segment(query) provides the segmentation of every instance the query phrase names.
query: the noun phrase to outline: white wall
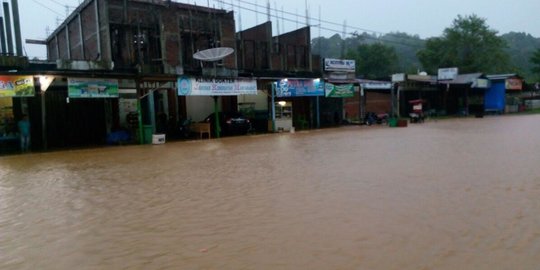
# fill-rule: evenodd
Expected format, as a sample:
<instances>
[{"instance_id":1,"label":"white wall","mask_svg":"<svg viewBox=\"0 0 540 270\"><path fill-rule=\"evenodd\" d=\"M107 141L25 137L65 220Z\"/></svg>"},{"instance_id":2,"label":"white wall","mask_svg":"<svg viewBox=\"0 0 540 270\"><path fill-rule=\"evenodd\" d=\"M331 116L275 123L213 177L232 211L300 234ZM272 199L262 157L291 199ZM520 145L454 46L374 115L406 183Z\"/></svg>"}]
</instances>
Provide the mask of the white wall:
<instances>
[{"instance_id":1,"label":"white wall","mask_svg":"<svg viewBox=\"0 0 540 270\"><path fill-rule=\"evenodd\" d=\"M213 97L209 96L186 96L186 107L187 117L197 122L202 120L214 111L214 104ZM255 103L255 110L268 110L267 97L266 92L258 90L256 95L239 95L237 101L239 103L246 103L251 102ZM221 111L221 101L222 97L218 97L218 106Z\"/></svg>"},{"instance_id":2,"label":"white wall","mask_svg":"<svg viewBox=\"0 0 540 270\"><path fill-rule=\"evenodd\" d=\"M266 92L259 90L257 90L257 95L239 95L238 98L238 103L248 103L252 102L256 104L255 105L254 109L257 110L268 110L267 96Z\"/></svg>"},{"instance_id":3,"label":"white wall","mask_svg":"<svg viewBox=\"0 0 540 270\"><path fill-rule=\"evenodd\" d=\"M209 96L186 96L186 107L187 117L191 119L196 122L203 120L207 116L214 111L214 102L213 97ZM221 98L218 98L218 105L221 111Z\"/></svg>"}]
</instances>

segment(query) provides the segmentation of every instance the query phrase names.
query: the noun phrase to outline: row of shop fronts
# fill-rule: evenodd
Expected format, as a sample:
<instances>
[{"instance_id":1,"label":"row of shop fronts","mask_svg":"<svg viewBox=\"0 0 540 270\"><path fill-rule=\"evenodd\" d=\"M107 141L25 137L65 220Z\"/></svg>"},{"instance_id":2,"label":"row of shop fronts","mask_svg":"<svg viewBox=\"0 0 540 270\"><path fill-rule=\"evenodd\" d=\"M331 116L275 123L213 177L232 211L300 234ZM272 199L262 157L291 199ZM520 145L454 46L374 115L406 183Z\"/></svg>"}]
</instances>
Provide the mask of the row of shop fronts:
<instances>
[{"instance_id":1,"label":"row of shop fronts","mask_svg":"<svg viewBox=\"0 0 540 270\"><path fill-rule=\"evenodd\" d=\"M338 125L344 120L343 97L353 97L354 84L338 85L327 83L318 78L216 78L183 76L138 78L96 74L88 75L57 72L45 75L32 74L0 76L0 138L2 142L2 153L16 151L18 147L17 121L28 115L31 125L31 149L36 151L43 150L83 147L122 143L143 143L148 135L159 133L170 134L169 139L174 139L174 131L183 120L190 119L194 122L199 122L215 111L230 112L240 112L252 120L253 127L257 133L289 131L294 127L298 129L305 129Z\"/></svg>"},{"instance_id":2,"label":"row of shop fronts","mask_svg":"<svg viewBox=\"0 0 540 270\"><path fill-rule=\"evenodd\" d=\"M324 78L209 78L183 76L138 78L117 76L83 76L79 74L56 73L45 75L6 75L0 77L0 139L3 153L18 149L17 122L24 115L28 115L31 123L32 150L41 150L82 147L121 143L142 143L153 134L167 134L169 140L173 139L179 124L187 118L197 123L215 111L230 112L240 112L251 120L254 130L258 133L327 127L345 124L361 123L366 112L387 113L396 117L407 117L412 110L410 100L423 100L425 113L444 115L463 115L480 112L513 112L515 103L508 102L520 96L523 83L516 74L486 76L479 74L458 75L450 80L440 81L435 76L419 75L408 75L390 82L359 80L335 80Z\"/></svg>"},{"instance_id":3,"label":"row of shop fronts","mask_svg":"<svg viewBox=\"0 0 540 270\"><path fill-rule=\"evenodd\" d=\"M513 74L486 75L481 73L458 74L457 69L453 68L453 72L447 77L443 76L397 74L393 76L393 90L395 94L394 110L398 116L406 116L412 111L411 100L421 100L424 104L424 110L430 115L453 115L464 116L472 114L481 115L488 113L499 114L516 112L524 110L527 98L538 98L536 91L533 87L527 88L519 75Z\"/></svg>"}]
</instances>

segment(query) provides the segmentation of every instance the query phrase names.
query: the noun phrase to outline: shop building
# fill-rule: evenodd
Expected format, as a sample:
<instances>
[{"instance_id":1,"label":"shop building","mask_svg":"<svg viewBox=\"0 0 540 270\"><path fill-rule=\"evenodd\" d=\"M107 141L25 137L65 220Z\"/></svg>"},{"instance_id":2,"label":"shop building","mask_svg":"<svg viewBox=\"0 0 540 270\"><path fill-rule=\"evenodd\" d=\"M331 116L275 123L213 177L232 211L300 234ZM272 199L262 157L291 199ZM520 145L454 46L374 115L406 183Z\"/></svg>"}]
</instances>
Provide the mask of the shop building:
<instances>
[{"instance_id":1,"label":"shop building","mask_svg":"<svg viewBox=\"0 0 540 270\"><path fill-rule=\"evenodd\" d=\"M148 134L167 132L171 122L175 124L188 117L197 122L212 112L217 103L217 110L234 112L239 110L252 113L266 127L275 104L271 104L272 83L288 77L313 80L319 73L313 71L318 65L318 58L311 56L309 27L272 37L270 22L236 34L233 13L223 10L166 1L122 0L87 0L82 2L66 20L44 41L32 41L47 46L48 61L27 61L19 65L3 65L4 70L0 75L10 75L9 80L16 80L16 76L30 76L35 88L34 96L18 97L1 103L10 108L10 117L15 119L22 109L29 111L34 132L40 133L33 138L33 146L37 150L107 144L111 133L128 130L131 142L138 142ZM238 90L220 95L181 95L179 84L182 78L204 82L212 82L212 87L220 88L221 82L256 80L256 92L248 91L251 95L243 95ZM235 53L215 62L205 62L195 59L192 55L203 50L217 47L226 47L234 49ZM313 100L308 97L300 97L291 107L300 120L313 122ZM46 90L41 90L40 80L43 76L50 79ZM251 82L248 88L254 88Z\"/></svg>"},{"instance_id":2,"label":"shop building","mask_svg":"<svg viewBox=\"0 0 540 270\"><path fill-rule=\"evenodd\" d=\"M294 31L273 36L271 22L267 22L237 33L238 49L237 57L239 76L256 77L259 91L257 97L238 97L244 101L238 103L240 107L247 108L255 106L255 121L259 130L264 129L268 131L288 131L293 127L301 129L317 127L317 103L318 97L324 95L322 90L316 93L317 86L323 87L320 83L320 57L311 55L311 36L309 27L300 28ZM300 86L305 87L306 91L296 91ZM259 104L266 100L264 105Z\"/></svg>"},{"instance_id":3,"label":"shop building","mask_svg":"<svg viewBox=\"0 0 540 270\"><path fill-rule=\"evenodd\" d=\"M498 74L494 75L487 75L487 77L491 83L485 94L485 108L486 112L507 113L517 112L524 109L518 105L523 104L522 100L523 84L524 86L523 78L516 74Z\"/></svg>"}]
</instances>

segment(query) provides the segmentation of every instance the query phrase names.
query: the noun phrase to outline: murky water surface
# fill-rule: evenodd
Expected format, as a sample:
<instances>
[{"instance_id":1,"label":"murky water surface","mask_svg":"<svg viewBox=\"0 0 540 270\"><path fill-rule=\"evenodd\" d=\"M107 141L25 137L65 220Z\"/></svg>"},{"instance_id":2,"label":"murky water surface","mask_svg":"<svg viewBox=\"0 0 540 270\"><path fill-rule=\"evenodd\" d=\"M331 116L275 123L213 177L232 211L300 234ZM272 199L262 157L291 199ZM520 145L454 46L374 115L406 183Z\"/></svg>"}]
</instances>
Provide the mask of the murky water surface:
<instances>
[{"instance_id":1,"label":"murky water surface","mask_svg":"<svg viewBox=\"0 0 540 270\"><path fill-rule=\"evenodd\" d=\"M403 128L369 127L355 126L302 133L253 136L204 141L168 143L160 146L132 146L0 157L0 269L350 269L539 269L540 258L540 115L527 116L474 118L428 122Z\"/></svg>"}]
</instances>

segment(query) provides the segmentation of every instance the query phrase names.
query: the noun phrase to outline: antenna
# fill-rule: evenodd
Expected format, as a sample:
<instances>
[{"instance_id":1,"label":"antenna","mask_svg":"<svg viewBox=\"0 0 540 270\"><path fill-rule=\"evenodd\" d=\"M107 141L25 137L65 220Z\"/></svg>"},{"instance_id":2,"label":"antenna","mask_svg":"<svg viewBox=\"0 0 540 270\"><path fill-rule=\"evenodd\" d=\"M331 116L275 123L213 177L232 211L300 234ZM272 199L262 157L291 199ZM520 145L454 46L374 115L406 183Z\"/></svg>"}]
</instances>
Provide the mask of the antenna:
<instances>
[{"instance_id":1,"label":"antenna","mask_svg":"<svg viewBox=\"0 0 540 270\"><path fill-rule=\"evenodd\" d=\"M284 9L282 5L281 9L281 13L282 25L282 33L285 33L285 26L284 13Z\"/></svg>"},{"instance_id":2,"label":"antenna","mask_svg":"<svg viewBox=\"0 0 540 270\"><path fill-rule=\"evenodd\" d=\"M296 16L296 29L298 29L298 9L295 10Z\"/></svg>"},{"instance_id":3,"label":"antenna","mask_svg":"<svg viewBox=\"0 0 540 270\"><path fill-rule=\"evenodd\" d=\"M239 30L241 33L242 29L242 18L241 14L240 1L242 0L238 0L238 12L239 26Z\"/></svg>"},{"instance_id":4,"label":"antenna","mask_svg":"<svg viewBox=\"0 0 540 270\"><path fill-rule=\"evenodd\" d=\"M318 33L319 39L318 44L319 56L322 57L321 48L321 39L322 41L321 33L321 7L319 4L318 11L319 18Z\"/></svg>"},{"instance_id":5,"label":"antenna","mask_svg":"<svg viewBox=\"0 0 540 270\"><path fill-rule=\"evenodd\" d=\"M194 59L202 61L209 61L207 62L221 60L234 52L234 48L224 47L215 47L217 48L213 48L200 51L194 54L193 57Z\"/></svg>"},{"instance_id":6,"label":"antenna","mask_svg":"<svg viewBox=\"0 0 540 270\"><path fill-rule=\"evenodd\" d=\"M268 0L267 3L267 21L271 22L269 21L271 21L270 5L270 1Z\"/></svg>"},{"instance_id":7,"label":"antenna","mask_svg":"<svg viewBox=\"0 0 540 270\"><path fill-rule=\"evenodd\" d=\"M277 27L277 33L279 37L280 34L279 18L278 7L277 9L277 4L274 0L274 4L276 8L275 9L276 13Z\"/></svg>"},{"instance_id":8,"label":"antenna","mask_svg":"<svg viewBox=\"0 0 540 270\"><path fill-rule=\"evenodd\" d=\"M347 26L347 22L348 21L344 20L343 30L342 37L342 41L341 56L342 60L345 56L346 44L346 39L347 31L346 33Z\"/></svg>"},{"instance_id":9,"label":"antenna","mask_svg":"<svg viewBox=\"0 0 540 270\"><path fill-rule=\"evenodd\" d=\"M309 21L309 13L308 6L308 2L309 1L305 0L305 5L306 11L305 9L306 15L306 25L308 28L310 24Z\"/></svg>"}]
</instances>

